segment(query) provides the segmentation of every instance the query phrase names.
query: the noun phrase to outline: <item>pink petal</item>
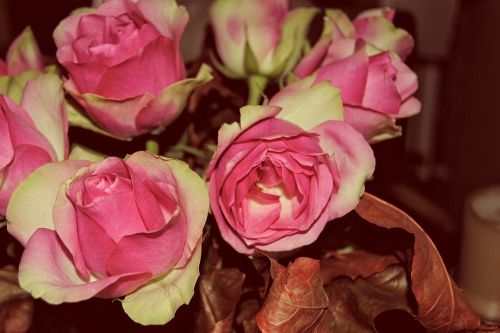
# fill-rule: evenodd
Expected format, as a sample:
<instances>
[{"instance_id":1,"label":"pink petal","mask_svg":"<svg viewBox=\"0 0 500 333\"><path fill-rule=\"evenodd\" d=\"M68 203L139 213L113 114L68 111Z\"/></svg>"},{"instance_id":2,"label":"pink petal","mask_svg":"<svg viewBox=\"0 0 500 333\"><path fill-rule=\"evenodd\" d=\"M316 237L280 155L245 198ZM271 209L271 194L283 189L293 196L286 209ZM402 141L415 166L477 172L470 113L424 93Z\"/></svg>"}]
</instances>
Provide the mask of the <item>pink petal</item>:
<instances>
[{"instance_id":1,"label":"pink petal","mask_svg":"<svg viewBox=\"0 0 500 333\"><path fill-rule=\"evenodd\" d=\"M21 145L32 145L37 146L48 153L53 161L58 159L52 146L48 141L36 128L35 124L26 111L19 107L9 98L5 96L0 96L0 108L4 115L9 127L11 144L15 148Z\"/></svg>"},{"instance_id":2,"label":"pink petal","mask_svg":"<svg viewBox=\"0 0 500 333\"><path fill-rule=\"evenodd\" d=\"M100 278L108 277L107 266L108 261L116 247L116 243L99 223L84 213L77 210L75 218L76 218L76 230L72 230L78 233L78 242L81 252L89 271L95 274ZM118 225L120 225L117 220L113 221ZM75 223L72 221L67 221L67 223ZM126 226L125 222L122 226ZM139 269L134 272L140 271Z\"/></svg>"},{"instance_id":3,"label":"pink petal","mask_svg":"<svg viewBox=\"0 0 500 333\"><path fill-rule=\"evenodd\" d=\"M302 58L295 69L293 73L299 77L299 78L303 78L313 73L320 65L323 61L328 49L330 43L330 39L321 39L311 50L306 56Z\"/></svg>"},{"instance_id":4,"label":"pink petal","mask_svg":"<svg viewBox=\"0 0 500 333\"><path fill-rule=\"evenodd\" d=\"M395 83L394 76L397 75L396 70L392 65L391 58L389 53L383 53L370 58L370 62L367 82L366 83L366 89L361 106L386 114L393 115L398 113L401 102L401 97Z\"/></svg>"},{"instance_id":5,"label":"pink petal","mask_svg":"<svg viewBox=\"0 0 500 333\"><path fill-rule=\"evenodd\" d=\"M98 95L111 99L115 99L119 100L139 96L147 92L153 95L157 95L166 87L182 78L182 68L183 64L176 61L178 50L171 39L163 37L152 42L144 48L142 54L128 60L123 63L110 68L106 72L102 77L94 92Z\"/></svg>"},{"instance_id":6,"label":"pink petal","mask_svg":"<svg viewBox=\"0 0 500 333\"><path fill-rule=\"evenodd\" d=\"M363 135L368 142L373 143L380 141L380 140L401 135L401 131L399 127L396 126L394 118L385 114L357 107L345 106L344 111L345 121L354 127L357 131Z\"/></svg>"},{"instance_id":7,"label":"pink petal","mask_svg":"<svg viewBox=\"0 0 500 333\"><path fill-rule=\"evenodd\" d=\"M114 135L125 138L138 135L145 132L137 128L136 123L136 118L140 111L150 103L154 96L147 94L134 98L121 101L116 101L89 94L80 95L76 87L72 81L66 81L64 87L82 106L85 110L88 116L100 127Z\"/></svg>"},{"instance_id":8,"label":"pink petal","mask_svg":"<svg viewBox=\"0 0 500 333\"><path fill-rule=\"evenodd\" d=\"M337 191L332 196L332 200L330 201L328 219L334 219L342 216L354 209L359 201L359 197L363 194L365 181L372 175L375 167L375 159L371 147L360 133L355 130L346 122L331 121L318 126L314 131L320 135L320 145L323 147L324 151L329 153L336 165L340 177L336 185Z\"/></svg>"},{"instance_id":9,"label":"pink petal","mask_svg":"<svg viewBox=\"0 0 500 333\"><path fill-rule=\"evenodd\" d=\"M58 238L56 233L47 229L39 229L33 234L26 247L19 268L19 281L22 288L30 292L34 297L43 299L51 304L59 304L63 302L76 302L88 299L97 295L108 297L118 297L130 292L148 281L152 276L148 273L137 273L118 275L103 279L99 279L92 282L84 280L77 274L74 266L64 246ZM114 293L99 294L114 287ZM126 283L127 288L118 288L122 283Z\"/></svg>"},{"instance_id":10,"label":"pink petal","mask_svg":"<svg viewBox=\"0 0 500 333\"><path fill-rule=\"evenodd\" d=\"M417 98L411 97L410 98L403 102L399 111L398 115L394 116L397 118L404 118L408 117L413 116L419 113L421 109L421 102L416 99Z\"/></svg>"},{"instance_id":11,"label":"pink petal","mask_svg":"<svg viewBox=\"0 0 500 333\"><path fill-rule=\"evenodd\" d=\"M123 237L118 243L108 262L108 272L112 275L129 273L138 271L145 272L150 272L155 276L168 270L174 267L182 254L186 237L186 222L183 215L170 221L164 228L154 232L139 233Z\"/></svg>"},{"instance_id":12,"label":"pink petal","mask_svg":"<svg viewBox=\"0 0 500 333\"><path fill-rule=\"evenodd\" d=\"M176 45L178 45L181 37L189 18L187 11L183 6L179 6L176 2L171 0L167 1L163 0L142 0L137 3L139 9L146 21L151 22L162 35L175 41Z\"/></svg>"},{"instance_id":13,"label":"pink petal","mask_svg":"<svg viewBox=\"0 0 500 333\"><path fill-rule=\"evenodd\" d=\"M0 145L0 172L4 168L10 163L12 159L14 154L14 149L10 137L10 133L9 126L5 112L9 112L0 106L0 142L2 142L2 145Z\"/></svg>"},{"instance_id":14,"label":"pink petal","mask_svg":"<svg viewBox=\"0 0 500 333\"><path fill-rule=\"evenodd\" d=\"M319 68L317 72L316 82L320 82L324 80L329 80L333 86L340 89L342 100L344 104L358 104L362 102L365 91L369 78L369 60L364 50L360 50L353 55L344 59Z\"/></svg>"},{"instance_id":15,"label":"pink petal","mask_svg":"<svg viewBox=\"0 0 500 333\"><path fill-rule=\"evenodd\" d=\"M2 170L1 174L2 180L0 187L0 216L5 216L8 204L11 196L21 182L38 167L44 164L51 162L52 160L51 156L44 150L39 147L30 145L21 145L16 148L12 157L12 160L8 166Z\"/></svg>"},{"instance_id":16,"label":"pink petal","mask_svg":"<svg viewBox=\"0 0 500 333\"><path fill-rule=\"evenodd\" d=\"M96 90L98 85L102 78L105 74L108 68L105 65L96 63L90 63L78 64L66 61L61 60L62 55L67 49L60 49L57 51L59 60L69 73L70 75L70 80L65 82L65 88L70 81L74 87L75 92L83 94L86 93L94 93Z\"/></svg>"}]
</instances>

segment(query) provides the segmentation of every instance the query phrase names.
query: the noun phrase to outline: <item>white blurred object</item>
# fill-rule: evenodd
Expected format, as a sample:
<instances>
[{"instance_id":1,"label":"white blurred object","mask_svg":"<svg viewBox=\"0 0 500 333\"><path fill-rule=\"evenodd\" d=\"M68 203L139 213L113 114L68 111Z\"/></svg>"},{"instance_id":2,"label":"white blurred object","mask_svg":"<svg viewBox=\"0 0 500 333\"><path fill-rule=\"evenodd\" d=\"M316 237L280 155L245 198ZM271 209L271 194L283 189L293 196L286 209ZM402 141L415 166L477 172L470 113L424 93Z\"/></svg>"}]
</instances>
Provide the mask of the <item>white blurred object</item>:
<instances>
[{"instance_id":1,"label":"white blurred object","mask_svg":"<svg viewBox=\"0 0 500 333\"><path fill-rule=\"evenodd\" d=\"M500 185L484 188L475 192L466 200L461 256L460 267L460 283L466 297L471 305L484 321L500 323L500 317L500 201Z\"/></svg>"}]
</instances>

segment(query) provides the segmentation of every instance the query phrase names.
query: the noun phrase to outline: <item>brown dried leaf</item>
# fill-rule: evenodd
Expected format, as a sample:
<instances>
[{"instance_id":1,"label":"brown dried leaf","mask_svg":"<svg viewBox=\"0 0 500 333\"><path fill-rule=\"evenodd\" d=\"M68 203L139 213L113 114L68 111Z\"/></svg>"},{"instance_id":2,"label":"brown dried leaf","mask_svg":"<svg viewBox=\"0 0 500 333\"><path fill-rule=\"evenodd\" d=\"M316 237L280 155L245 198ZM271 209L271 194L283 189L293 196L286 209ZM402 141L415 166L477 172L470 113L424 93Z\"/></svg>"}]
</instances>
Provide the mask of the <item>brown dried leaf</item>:
<instances>
[{"instance_id":1,"label":"brown dried leaf","mask_svg":"<svg viewBox=\"0 0 500 333\"><path fill-rule=\"evenodd\" d=\"M201 310L197 319L197 332L226 333L231 333L232 329L235 309L242 292L242 287L245 277L243 273L237 269L233 268L224 268L226 269L215 270L201 275L199 286L201 301Z\"/></svg>"},{"instance_id":2,"label":"brown dried leaf","mask_svg":"<svg viewBox=\"0 0 500 333\"><path fill-rule=\"evenodd\" d=\"M28 293L19 287L17 277L17 273L14 268L10 266L7 266L0 269L0 332L13 333L22 333L27 332L31 325L34 307L33 299L31 297Z\"/></svg>"},{"instance_id":3,"label":"brown dried leaf","mask_svg":"<svg viewBox=\"0 0 500 333\"><path fill-rule=\"evenodd\" d=\"M360 249L356 249L346 253L341 251L330 251L321 261L321 270L324 284L326 285L330 284L332 280L338 277L343 276L350 277L353 281L359 277L366 278L383 271L388 267L395 264L397 264L401 261L393 255L378 254Z\"/></svg>"},{"instance_id":4,"label":"brown dried leaf","mask_svg":"<svg viewBox=\"0 0 500 333\"><path fill-rule=\"evenodd\" d=\"M411 314L412 311L408 304L407 299L408 287L405 270L401 265L394 265L366 279L362 278L354 280L348 277L344 277L335 279L326 288L327 293L330 300L329 307L332 314L332 320L330 323L330 332L351 332L368 333L376 331L375 326L375 318L380 314L386 311L393 310L403 310Z\"/></svg>"},{"instance_id":5,"label":"brown dried leaf","mask_svg":"<svg viewBox=\"0 0 500 333\"><path fill-rule=\"evenodd\" d=\"M302 257L289 264L286 268L271 258L271 274L273 279L273 283L271 287L265 303L256 318L258 326L264 333L281 332L322 333L330 332L328 326L331 321L330 313L328 310L328 298L323 286L320 270L320 264L318 260Z\"/></svg>"},{"instance_id":6,"label":"brown dried leaf","mask_svg":"<svg viewBox=\"0 0 500 333\"><path fill-rule=\"evenodd\" d=\"M441 333L468 330L476 330L480 324L480 319L469 306L460 290L448 274L445 266L433 242L415 221L406 214L397 208L372 195L365 193L356 209L357 213L365 220L375 225L389 229L394 228L401 228L414 235L415 239L413 257L409 269L411 273L411 289L418 304L417 320L431 332L437 332Z\"/></svg>"}]
</instances>

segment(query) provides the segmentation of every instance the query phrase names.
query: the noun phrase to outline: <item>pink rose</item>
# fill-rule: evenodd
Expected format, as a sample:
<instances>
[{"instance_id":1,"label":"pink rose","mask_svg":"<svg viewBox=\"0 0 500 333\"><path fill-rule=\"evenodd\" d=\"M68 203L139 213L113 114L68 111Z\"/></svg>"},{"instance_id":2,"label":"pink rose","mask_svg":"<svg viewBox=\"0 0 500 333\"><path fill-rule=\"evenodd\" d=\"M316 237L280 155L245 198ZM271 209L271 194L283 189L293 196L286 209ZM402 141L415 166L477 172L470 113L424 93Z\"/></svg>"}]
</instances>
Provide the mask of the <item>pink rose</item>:
<instances>
[{"instance_id":1,"label":"pink rose","mask_svg":"<svg viewBox=\"0 0 500 333\"><path fill-rule=\"evenodd\" d=\"M161 129L173 121L180 113L184 107L188 96L195 87L211 78L208 68L204 65L196 78L186 80L184 65L179 48L180 37L188 20L188 15L183 6L178 6L174 0L118 0L105 2L100 7L79 11L69 16L60 23L54 32L54 37L57 47L57 58L68 72L69 78L65 83L64 87L83 107L90 118L99 126L114 135L120 137L129 137Z\"/></svg>"},{"instance_id":2,"label":"pink rose","mask_svg":"<svg viewBox=\"0 0 500 333\"><path fill-rule=\"evenodd\" d=\"M7 75L14 76L26 71L32 70L35 71L42 71L44 66L43 63L43 58L32 32L31 28L27 27L23 31L11 44L7 52L6 62L0 60L0 75Z\"/></svg>"},{"instance_id":3,"label":"pink rose","mask_svg":"<svg viewBox=\"0 0 500 333\"><path fill-rule=\"evenodd\" d=\"M275 252L291 250L315 241L327 222L344 215L355 208L364 189L364 182L373 173L375 162L372 150L363 137L347 123L342 121L342 106L337 89L333 89L327 82L315 84L313 78L307 78L285 88L271 99L268 106L247 106L241 109L241 123L226 124L220 129L217 150L210 163L207 173L211 206L223 238L240 253L250 254L255 250Z\"/></svg>"},{"instance_id":4,"label":"pink rose","mask_svg":"<svg viewBox=\"0 0 500 333\"><path fill-rule=\"evenodd\" d=\"M410 53L413 47L413 39L405 30L395 28L391 21L395 12L390 9L377 9L361 13L352 23L343 12L335 10L328 11L323 36L309 54L301 60L294 73L300 78L316 73L316 81L329 80L333 86L341 90L342 101L344 105L345 119L372 143L401 135L401 129L396 124L396 119L412 116L420 112L421 104L413 95L418 87L417 75L400 59Z\"/></svg>"},{"instance_id":5,"label":"pink rose","mask_svg":"<svg viewBox=\"0 0 500 333\"><path fill-rule=\"evenodd\" d=\"M0 95L0 215L5 217L7 205L12 194L21 181L39 166L49 162L66 159L68 151L67 122L63 103L64 99L61 81L53 74L44 74L29 80L24 89L20 105L18 105L8 97Z\"/></svg>"},{"instance_id":6,"label":"pink rose","mask_svg":"<svg viewBox=\"0 0 500 333\"><path fill-rule=\"evenodd\" d=\"M306 42L308 27L318 10L314 8L298 8L290 10L290 0L215 0L211 8L210 13L212 26L214 30L217 50L223 65L218 66L225 75L234 78L246 78L252 75L257 75L274 78L290 72L300 58L302 49Z\"/></svg>"},{"instance_id":7,"label":"pink rose","mask_svg":"<svg viewBox=\"0 0 500 333\"><path fill-rule=\"evenodd\" d=\"M366 139L373 143L401 135L400 127L396 125L396 119L410 117L420 112L421 104L413 95L417 89L418 83L416 74L395 55L388 52L384 52L370 57L363 47L353 55L338 61L321 66L316 69L316 82L327 80L331 82L332 86L339 88L344 106L344 120L348 122L356 129L364 135Z\"/></svg>"},{"instance_id":8,"label":"pink rose","mask_svg":"<svg viewBox=\"0 0 500 333\"><path fill-rule=\"evenodd\" d=\"M23 182L13 196L7 211L8 231L26 247L19 268L19 284L36 298L41 298L52 304L82 301L92 297L109 298L125 297L122 302L123 308L132 319L143 324L163 324L172 319L178 307L190 301L198 275L202 233L208 210L208 197L203 180L182 161L166 159L144 152L137 152L123 160L113 156L93 165L88 161L66 161L48 164L40 168Z\"/></svg>"}]
</instances>

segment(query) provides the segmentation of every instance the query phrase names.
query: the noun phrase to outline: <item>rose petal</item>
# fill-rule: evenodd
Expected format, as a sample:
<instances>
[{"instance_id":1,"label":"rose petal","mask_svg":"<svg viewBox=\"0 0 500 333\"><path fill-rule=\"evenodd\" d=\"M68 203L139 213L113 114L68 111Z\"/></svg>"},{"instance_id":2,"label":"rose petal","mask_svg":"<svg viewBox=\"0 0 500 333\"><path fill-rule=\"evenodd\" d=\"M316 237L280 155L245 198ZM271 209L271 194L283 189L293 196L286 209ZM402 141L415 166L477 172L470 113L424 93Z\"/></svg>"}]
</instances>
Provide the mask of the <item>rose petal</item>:
<instances>
[{"instance_id":1,"label":"rose petal","mask_svg":"<svg viewBox=\"0 0 500 333\"><path fill-rule=\"evenodd\" d=\"M394 118L382 113L356 107L346 106L344 110L345 114L345 121L354 127L359 132L371 143L373 143L392 138L397 137L401 135L401 128L395 124Z\"/></svg>"},{"instance_id":2,"label":"rose petal","mask_svg":"<svg viewBox=\"0 0 500 333\"><path fill-rule=\"evenodd\" d=\"M158 231L152 232L137 233L123 237L119 242L109 258L107 265L107 270L110 275L116 275L134 272L138 271L143 272L149 272L154 276L164 272L175 267L184 250L184 245L186 241L187 224L192 221L186 220L181 216L173 219L162 229Z\"/></svg>"},{"instance_id":3,"label":"rose petal","mask_svg":"<svg viewBox=\"0 0 500 333\"><path fill-rule=\"evenodd\" d=\"M51 304L59 304L63 302L76 302L88 299L95 296L107 288L115 284L119 285L122 280L128 281L128 292L129 292L148 281L151 277L149 273L136 273L124 275L118 275L103 279L86 281L79 277L71 260L68 256L66 250L54 231L42 228L36 231L27 244L23 254L19 268L19 282L22 288L30 292L36 298L41 298ZM114 297L120 296L124 294L115 293ZM130 279L134 280L133 284L130 283Z\"/></svg>"},{"instance_id":4,"label":"rose petal","mask_svg":"<svg viewBox=\"0 0 500 333\"><path fill-rule=\"evenodd\" d=\"M104 96L109 99L123 100L129 98L133 98L148 93L154 95L158 95L164 88L184 77L179 76L178 67L183 65L175 60L181 58L176 55L178 51L173 40L165 37L161 37L154 40L142 50L141 54L129 59L122 63L109 68L101 78L93 93L97 95Z\"/></svg>"},{"instance_id":5,"label":"rose petal","mask_svg":"<svg viewBox=\"0 0 500 333\"><path fill-rule=\"evenodd\" d=\"M8 166L1 172L2 183L0 185L0 215L5 216L8 204L13 192L24 179L38 167L52 161L51 156L44 150L36 146L26 145L22 145L17 147Z\"/></svg>"},{"instance_id":6,"label":"rose petal","mask_svg":"<svg viewBox=\"0 0 500 333\"><path fill-rule=\"evenodd\" d=\"M27 178L22 182L13 194L10 200L7 210L8 230L21 244L25 245L35 231L39 228L44 228L53 229L52 209L60 186L65 180L70 178L81 168L88 166L91 163L87 161L75 161L67 160L56 163L49 163L42 166L37 169ZM25 208L30 206L30 210Z\"/></svg>"},{"instance_id":7,"label":"rose petal","mask_svg":"<svg viewBox=\"0 0 500 333\"><path fill-rule=\"evenodd\" d=\"M173 178L177 193L176 192L179 207L187 223L185 242L183 253L179 261L179 265L184 265L194 250L202 234L207 217L209 204L206 186L203 180L185 163L181 161L173 159L164 159L145 152L136 152L127 159L128 163L141 166L148 174L153 179L158 179L159 171L167 167Z\"/></svg>"},{"instance_id":8,"label":"rose petal","mask_svg":"<svg viewBox=\"0 0 500 333\"><path fill-rule=\"evenodd\" d=\"M39 132L47 138L51 144L57 155L57 160L62 160L66 158L68 153L68 139L67 134L68 128L67 117L63 107L64 95L62 88L62 83L56 75L50 74L43 74L28 81L25 87L21 103L22 108L29 114Z\"/></svg>"},{"instance_id":9,"label":"rose petal","mask_svg":"<svg viewBox=\"0 0 500 333\"><path fill-rule=\"evenodd\" d=\"M309 130L317 125L329 120L339 120L343 119L342 103L339 90L334 88L327 82L324 83L314 84L315 80L314 76L301 80L284 88L269 101L269 105L274 106L280 106L282 109L276 118L285 120L294 124L305 130Z\"/></svg>"},{"instance_id":10,"label":"rose petal","mask_svg":"<svg viewBox=\"0 0 500 333\"><path fill-rule=\"evenodd\" d=\"M370 146L360 133L353 129L352 126L344 122L329 121L316 127L313 131L319 134L320 145L322 146L324 151L329 153L331 157L335 162L337 170L340 175L337 192L332 195L328 217L329 220L343 216L355 208L360 198L364 191L364 184L367 179L372 176L375 166L375 160L373 152Z\"/></svg>"},{"instance_id":11,"label":"rose petal","mask_svg":"<svg viewBox=\"0 0 500 333\"><path fill-rule=\"evenodd\" d=\"M28 70L43 71L43 58L30 27L26 27L23 31L13 42L10 46L6 58L7 72L10 75L14 76Z\"/></svg>"},{"instance_id":12,"label":"rose petal","mask_svg":"<svg viewBox=\"0 0 500 333\"><path fill-rule=\"evenodd\" d=\"M195 285L199 275L199 268L201 257L201 242L199 242L188 261L184 267L174 269L167 273L159 279L150 282L133 293L126 296L122 303L123 309L134 321L144 325L163 325L173 318L178 308L183 304L188 304L194 293Z\"/></svg>"},{"instance_id":13,"label":"rose petal","mask_svg":"<svg viewBox=\"0 0 500 333\"><path fill-rule=\"evenodd\" d=\"M317 71L316 83L324 80L328 80L332 86L340 89L342 100L345 104L358 105L362 103L365 92L367 88L366 85L368 80L369 70L369 60L365 50L360 50L353 55L321 67ZM335 121L340 119L331 119Z\"/></svg>"},{"instance_id":14,"label":"rose petal","mask_svg":"<svg viewBox=\"0 0 500 333\"><path fill-rule=\"evenodd\" d=\"M361 13L353 22L356 29L357 36L376 46L376 47L385 51L395 51L403 60L412 52L414 45L414 41L412 37L407 31L395 27L391 20L387 19L394 15L383 13L388 9L376 9L365 13Z\"/></svg>"}]
</instances>

